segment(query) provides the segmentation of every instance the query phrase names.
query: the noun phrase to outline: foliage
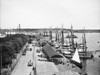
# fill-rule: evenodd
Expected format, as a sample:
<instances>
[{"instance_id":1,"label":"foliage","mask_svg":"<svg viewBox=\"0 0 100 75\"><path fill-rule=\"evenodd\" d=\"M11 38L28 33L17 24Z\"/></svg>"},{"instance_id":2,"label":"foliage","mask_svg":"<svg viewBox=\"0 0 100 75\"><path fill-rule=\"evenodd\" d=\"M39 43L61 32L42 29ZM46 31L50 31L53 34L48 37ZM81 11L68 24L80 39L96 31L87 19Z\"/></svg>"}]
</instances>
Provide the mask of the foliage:
<instances>
[{"instance_id":1,"label":"foliage","mask_svg":"<svg viewBox=\"0 0 100 75\"><path fill-rule=\"evenodd\" d=\"M4 66L12 63L12 59L15 59L17 53L19 53L24 44L27 42L28 38L28 37L23 34L17 34L13 35L10 35L9 37L9 35L4 38L0 38L0 58L2 58L2 65Z\"/></svg>"}]
</instances>

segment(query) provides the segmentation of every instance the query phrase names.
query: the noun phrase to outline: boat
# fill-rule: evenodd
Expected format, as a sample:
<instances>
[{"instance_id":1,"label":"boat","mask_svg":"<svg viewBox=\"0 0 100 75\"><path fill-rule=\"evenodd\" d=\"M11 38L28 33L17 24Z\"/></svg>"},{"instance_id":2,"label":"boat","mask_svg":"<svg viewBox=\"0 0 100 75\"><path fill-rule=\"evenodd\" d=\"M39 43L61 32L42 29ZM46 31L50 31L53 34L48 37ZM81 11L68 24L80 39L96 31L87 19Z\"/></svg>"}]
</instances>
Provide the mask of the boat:
<instances>
[{"instance_id":1,"label":"boat","mask_svg":"<svg viewBox=\"0 0 100 75\"><path fill-rule=\"evenodd\" d=\"M92 58L92 54L88 51L87 50L86 41L85 30L84 28L83 38L82 36L82 41L83 41L81 45L81 50L79 47L80 53L79 51L79 55L81 59L91 59Z\"/></svg>"},{"instance_id":2,"label":"boat","mask_svg":"<svg viewBox=\"0 0 100 75\"><path fill-rule=\"evenodd\" d=\"M79 56L79 55L77 48L71 60L69 61L72 63L73 63L80 68L82 68L82 63Z\"/></svg>"},{"instance_id":3,"label":"boat","mask_svg":"<svg viewBox=\"0 0 100 75\"><path fill-rule=\"evenodd\" d=\"M86 43L85 30L84 31L82 38L82 43L80 44L76 43L78 42L74 43L73 33L72 28L71 26L71 34L70 39L71 37L71 43L69 51L72 53L70 54L65 54L63 55L67 58L72 58L72 57L74 53L76 48L77 48L77 49L79 53L79 57L82 59L90 59L94 56L90 53L92 52L87 51Z\"/></svg>"}]
</instances>

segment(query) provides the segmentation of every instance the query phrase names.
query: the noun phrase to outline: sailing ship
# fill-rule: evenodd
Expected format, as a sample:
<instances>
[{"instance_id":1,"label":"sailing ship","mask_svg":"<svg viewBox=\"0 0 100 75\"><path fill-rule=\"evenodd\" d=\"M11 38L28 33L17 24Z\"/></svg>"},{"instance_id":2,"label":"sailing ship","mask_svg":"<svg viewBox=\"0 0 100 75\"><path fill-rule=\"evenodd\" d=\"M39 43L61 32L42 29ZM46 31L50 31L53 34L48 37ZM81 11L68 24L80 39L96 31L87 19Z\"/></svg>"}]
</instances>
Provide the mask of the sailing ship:
<instances>
[{"instance_id":1,"label":"sailing ship","mask_svg":"<svg viewBox=\"0 0 100 75\"><path fill-rule=\"evenodd\" d=\"M78 50L77 48L71 60L69 61L72 63L73 63L80 68L82 68L82 63L79 56Z\"/></svg>"},{"instance_id":2,"label":"sailing ship","mask_svg":"<svg viewBox=\"0 0 100 75\"><path fill-rule=\"evenodd\" d=\"M85 30L84 28L83 38L82 36L82 42L81 47L80 49L80 44L76 43L74 43L74 38L76 38L78 37L74 35L73 32L72 28L73 28L71 25L71 36L67 36L67 38L71 38L71 42L69 51L72 53L69 54L65 54L63 53L66 58L72 58L72 57L75 52L76 48L78 48L79 53L79 57L82 59L91 59L92 58L92 54L91 53L87 51L86 43Z\"/></svg>"}]
</instances>

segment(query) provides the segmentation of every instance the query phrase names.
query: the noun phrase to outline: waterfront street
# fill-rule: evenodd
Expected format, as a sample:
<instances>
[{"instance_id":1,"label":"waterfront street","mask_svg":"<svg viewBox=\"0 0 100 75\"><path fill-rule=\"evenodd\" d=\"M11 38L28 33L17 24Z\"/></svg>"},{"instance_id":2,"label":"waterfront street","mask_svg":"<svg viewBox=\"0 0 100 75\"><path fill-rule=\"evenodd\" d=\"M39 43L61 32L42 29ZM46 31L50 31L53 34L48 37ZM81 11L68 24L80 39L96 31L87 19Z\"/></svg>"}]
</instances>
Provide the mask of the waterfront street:
<instances>
[{"instance_id":1,"label":"waterfront street","mask_svg":"<svg viewBox=\"0 0 100 75\"><path fill-rule=\"evenodd\" d=\"M33 55L34 49L30 43L29 47L32 48L32 51L29 51L29 49L26 53L26 55L22 55L19 61L12 72L11 75L29 75L31 71L31 73L33 75L33 70L32 69L33 67L32 66L28 66L28 63L30 60L33 61Z\"/></svg>"},{"instance_id":2,"label":"waterfront street","mask_svg":"<svg viewBox=\"0 0 100 75\"><path fill-rule=\"evenodd\" d=\"M29 45L28 50L26 51L26 55L22 55L15 67L14 70L12 71L11 75L47 75L48 74L48 75L57 74L58 75L60 74L60 70L58 69L58 67L55 66L55 64L53 62L49 62L44 60L46 60L46 58L43 58L43 57L39 57L39 55L43 54L42 51L40 51L40 47L37 46L35 46L36 41L33 41L32 44L28 44ZM95 66L99 64L94 64L94 66L92 66L93 64L92 64L93 63L91 59L91 62L90 61L87 61L87 72L89 75L94 75L95 72L96 75L99 75L99 72L98 71L100 70L99 67ZM74 75L72 74L73 72L71 72L71 74L70 74L69 70L66 69L65 72L61 72L61 73L64 73L64 74L61 74L64 75L66 71L66 75L67 73L71 75ZM33 62L33 65L32 66L28 66L28 63L30 60ZM38 49L40 51L39 53L37 52ZM33 67L36 68L33 70ZM31 51L30 49L32 49ZM94 61L96 61L95 59ZM64 69L64 67L62 69ZM67 66L66 68L68 68ZM97 69L95 70L95 69ZM99 61L98 61L99 62ZM89 63L89 64L88 64ZM91 63L91 64L90 63ZM90 64L90 65L89 65ZM77 74L76 74L77 75Z\"/></svg>"},{"instance_id":3,"label":"waterfront street","mask_svg":"<svg viewBox=\"0 0 100 75\"><path fill-rule=\"evenodd\" d=\"M39 51L39 47L33 45L34 42L35 44L35 41L33 41L33 43L29 45L28 52L27 50L26 55L22 55L19 61L12 72L11 75L33 75L36 73L34 72L35 70L31 70L34 69L32 68L36 66L36 72L37 74L38 75L45 75L43 74L48 75L46 74L50 75L55 74L53 73L59 72L59 71L55 65L53 64L55 63L49 62L38 61L38 59L44 60L43 59L45 58L40 58L37 56L41 54L42 53L37 53L36 50L38 49ZM33 65L32 66L28 66L28 62L31 60L33 63ZM30 51L30 48L32 48L32 51Z\"/></svg>"}]
</instances>

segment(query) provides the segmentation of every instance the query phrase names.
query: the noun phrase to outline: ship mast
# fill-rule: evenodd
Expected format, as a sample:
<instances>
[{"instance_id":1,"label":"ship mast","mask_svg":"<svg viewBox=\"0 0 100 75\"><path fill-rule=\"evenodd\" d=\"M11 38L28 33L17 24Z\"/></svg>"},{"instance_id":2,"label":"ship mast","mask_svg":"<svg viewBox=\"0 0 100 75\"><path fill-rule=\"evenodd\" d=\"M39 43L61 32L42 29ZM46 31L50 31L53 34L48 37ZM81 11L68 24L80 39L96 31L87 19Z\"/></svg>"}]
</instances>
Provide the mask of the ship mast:
<instances>
[{"instance_id":1,"label":"ship mast","mask_svg":"<svg viewBox=\"0 0 100 75\"><path fill-rule=\"evenodd\" d=\"M20 35L20 33L21 25L19 23L18 29Z\"/></svg>"},{"instance_id":2,"label":"ship mast","mask_svg":"<svg viewBox=\"0 0 100 75\"><path fill-rule=\"evenodd\" d=\"M62 27L61 32L62 38L61 43L62 41L62 46L63 48L64 40L64 36L63 32L64 34L63 29L63 24Z\"/></svg>"},{"instance_id":3,"label":"ship mast","mask_svg":"<svg viewBox=\"0 0 100 75\"><path fill-rule=\"evenodd\" d=\"M52 25L49 30L50 41L52 41Z\"/></svg>"},{"instance_id":4,"label":"ship mast","mask_svg":"<svg viewBox=\"0 0 100 75\"><path fill-rule=\"evenodd\" d=\"M83 39L83 50L86 54L87 53L86 42L85 30L85 29L84 27Z\"/></svg>"},{"instance_id":5,"label":"ship mast","mask_svg":"<svg viewBox=\"0 0 100 75\"><path fill-rule=\"evenodd\" d=\"M84 26L83 38L83 52L85 52L85 57L87 52L86 43L86 39L85 32L85 28ZM83 65L82 72L85 73L86 73L86 62L87 60L86 59L82 59L82 67Z\"/></svg>"},{"instance_id":6,"label":"ship mast","mask_svg":"<svg viewBox=\"0 0 100 75\"><path fill-rule=\"evenodd\" d=\"M74 42L73 35L73 28L71 24L71 42L73 51L75 52Z\"/></svg>"},{"instance_id":7,"label":"ship mast","mask_svg":"<svg viewBox=\"0 0 100 75\"><path fill-rule=\"evenodd\" d=\"M56 32L56 36L55 41L58 42L58 28L57 26Z\"/></svg>"}]
</instances>

